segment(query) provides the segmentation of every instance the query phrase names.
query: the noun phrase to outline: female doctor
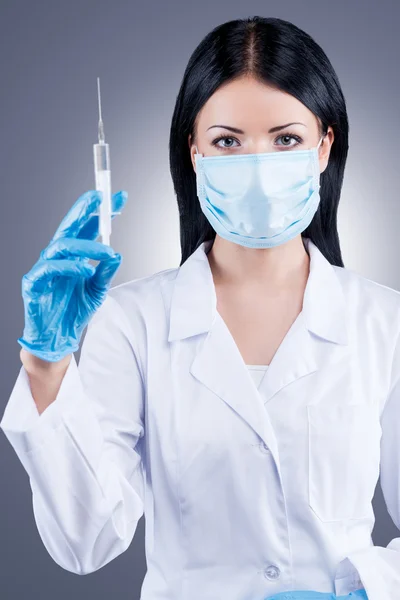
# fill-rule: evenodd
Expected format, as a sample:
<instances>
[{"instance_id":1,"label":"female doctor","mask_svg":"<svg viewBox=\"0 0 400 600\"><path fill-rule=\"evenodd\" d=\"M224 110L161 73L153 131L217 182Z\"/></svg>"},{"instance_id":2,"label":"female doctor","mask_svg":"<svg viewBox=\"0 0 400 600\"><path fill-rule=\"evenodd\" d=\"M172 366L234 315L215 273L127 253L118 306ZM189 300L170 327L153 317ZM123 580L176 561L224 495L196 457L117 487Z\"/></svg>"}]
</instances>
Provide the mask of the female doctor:
<instances>
[{"instance_id":1,"label":"female doctor","mask_svg":"<svg viewBox=\"0 0 400 600\"><path fill-rule=\"evenodd\" d=\"M71 573L86 574L100 569L128 548L143 512L146 519L145 549L148 568L141 591L141 600L315 600L342 599L396 600L400 598L400 537L384 548L372 545L374 518L371 502L379 475L387 507L397 526L400 522L400 293L343 267L336 218L348 147L348 124L345 102L335 71L323 51L304 31L281 19L255 17L222 23L207 35L190 58L176 102L170 136L170 165L180 212L182 260L180 266L109 288L122 256L96 240L99 194L90 190L77 200L35 265L21 280L26 324L20 340L22 365L0 425L30 477L35 520L45 547L56 562ZM113 196L114 208L121 211L128 196L123 191ZM73 355L88 324L78 367ZM101 261L94 269L89 258Z\"/></svg>"}]
</instances>

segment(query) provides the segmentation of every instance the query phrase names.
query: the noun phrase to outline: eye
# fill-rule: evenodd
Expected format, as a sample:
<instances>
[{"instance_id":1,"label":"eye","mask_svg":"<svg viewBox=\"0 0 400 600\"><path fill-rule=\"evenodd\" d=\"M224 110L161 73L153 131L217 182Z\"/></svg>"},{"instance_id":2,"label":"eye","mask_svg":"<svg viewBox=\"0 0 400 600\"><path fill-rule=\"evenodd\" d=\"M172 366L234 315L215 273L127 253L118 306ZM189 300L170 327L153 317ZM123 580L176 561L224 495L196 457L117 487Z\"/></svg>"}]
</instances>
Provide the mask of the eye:
<instances>
[{"instance_id":1,"label":"eye","mask_svg":"<svg viewBox=\"0 0 400 600\"><path fill-rule=\"evenodd\" d=\"M236 146L234 146L230 144L226 146L222 146L218 145L219 142L223 140L230 140L237 141L236 139L230 136L226 136L222 135L213 140L212 145L218 148L223 150L225 149L229 149Z\"/></svg>"},{"instance_id":2,"label":"eye","mask_svg":"<svg viewBox=\"0 0 400 600\"><path fill-rule=\"evenodd\" d=\"M278 137L275 141L279 139L285 139L285 140L289 139L293 139L297 142L294 144L290 144L292 145L286 144L288 143L278 144L279 145L280 145L288 147L292 147L297 146L297 145L302 143L302 138L296 135L287 133Z\"/></svg>"},{"instance_id":3,"label":"eye","mask_svg":"<svg viewBox=\"0 0 400 600\"><path fill-rule=\"evenodd\" d=\"M231 136L221 135L212 141L212 145L217 148L221 150L228 150L236 147L233 142L237 142L238 146L241 143L235 138ZM287 133L276 138L275 142L280 139L285 140L283 144L278 144L276 145L286 147L288 148L292 148L302 143L303 141L301 137L291 133ZM295 140L294 145L286 142L291 140ZM224 141L224 145L218 144L223 141ZM227 145L225 142L228 141Z\"/></svg>"}]
</instances>

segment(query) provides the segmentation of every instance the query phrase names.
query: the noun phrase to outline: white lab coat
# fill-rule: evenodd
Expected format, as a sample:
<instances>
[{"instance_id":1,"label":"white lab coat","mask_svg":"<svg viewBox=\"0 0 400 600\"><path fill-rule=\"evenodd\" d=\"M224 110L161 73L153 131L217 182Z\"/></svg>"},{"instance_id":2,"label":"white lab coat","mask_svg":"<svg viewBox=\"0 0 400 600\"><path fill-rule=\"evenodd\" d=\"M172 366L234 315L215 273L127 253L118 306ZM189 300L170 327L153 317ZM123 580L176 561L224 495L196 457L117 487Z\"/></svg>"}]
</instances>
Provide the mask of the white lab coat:
<instances>
[{"instance_id":1,"label":"white lab coat","mask_svg":"<svg viewBox=\"0 0 400 600\"><path fill-rule=\"evenodd\" d=\"M146 523L145 548L148 568L142 587L141 600L260 600L280 591L311 590L344 594L364 586L370 600L398 600L400 596L400 538L393 539L386 548L374 546L371 538L374 516L371 502L379 475L388 510L396 525L400 527L400 293L345 268L332 266L309 239L310 269L302 310L273 357L258 390L224 321L216 309L215 289L206 253L211 242L205 242L180 266L113 287L89 324L78 367L73 357L55 401L39 416L31 394L27 375L22 365L0 425L30 477L35 520L44 545L54 561L68 571L83 575L100 569L128 548L144 511Z\"/></svg>"}]
</instances>

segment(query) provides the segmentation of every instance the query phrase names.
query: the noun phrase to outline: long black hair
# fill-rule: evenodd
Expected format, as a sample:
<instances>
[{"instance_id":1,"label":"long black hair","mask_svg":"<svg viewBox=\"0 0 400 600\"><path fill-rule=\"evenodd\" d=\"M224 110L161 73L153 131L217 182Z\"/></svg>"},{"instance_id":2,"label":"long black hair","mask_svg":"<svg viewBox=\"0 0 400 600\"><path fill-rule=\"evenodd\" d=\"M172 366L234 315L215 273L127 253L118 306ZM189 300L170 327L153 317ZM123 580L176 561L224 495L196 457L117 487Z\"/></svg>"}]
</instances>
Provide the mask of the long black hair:
<instances>
[{"instance_id":1,"label":"long black hair","mask_svg":"<svg viewBox=\"0 0 400 600\"><path fill-rule=\"evenodd\" d=\"M320 178L320 203L311 223L300 235L310 238L332 265L343 266L337 227L337 213L348 149L348 121L345 100L336 74L324 51L308 34L290 22L277 18L252 17L232 20L218 26L205 36L192 54L187 65L176 101L171 124L169 145L170 167L174 188L177 198L180 221L181 265L203 241L215 239L215 233L201 209L196 190L196 175L193 169L188 141L189 134L195 144L195 123L197 114L208 99L221 85L240 76L249 75L266 84L273 85L295 97L319 118L320 136L326 133L329 126L333 128L334 138L327 166Z\"/></svg>"}]
</instances>

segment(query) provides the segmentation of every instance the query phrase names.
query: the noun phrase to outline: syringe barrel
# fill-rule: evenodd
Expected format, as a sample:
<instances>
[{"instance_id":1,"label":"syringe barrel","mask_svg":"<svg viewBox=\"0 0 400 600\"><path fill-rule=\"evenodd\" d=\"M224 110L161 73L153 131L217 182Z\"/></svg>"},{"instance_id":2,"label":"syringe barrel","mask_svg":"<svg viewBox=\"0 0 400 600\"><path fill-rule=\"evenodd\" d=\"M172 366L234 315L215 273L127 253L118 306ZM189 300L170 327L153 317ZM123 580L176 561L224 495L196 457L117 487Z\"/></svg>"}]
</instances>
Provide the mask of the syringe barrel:
<instances>
[{"instance_id":1,"label":"syringe barrel","mask_svg":"<svg viewBox=\"0 0 400 600\"><path fill-rule=\"evenodd\" d=\"M99 233L102 239L102 243L110 245L111 225L112 212L111 199L111 176L109 154L109 144L94 144L94 162L95 180L96 190L102 191L102 201L99 206L98 212L99 218Z\"/></svg>"},{"instance_id":2,"label":"syringe barrel","mask_svg":"<svg viewBox=\"0 0 400 600\"><path fill-rule=\"evenodd\" d=\"M94 144L94 161L95 171L110 170L110 161L109 144L105 143L103 144Z\"/></svg>"}]
</instances>

